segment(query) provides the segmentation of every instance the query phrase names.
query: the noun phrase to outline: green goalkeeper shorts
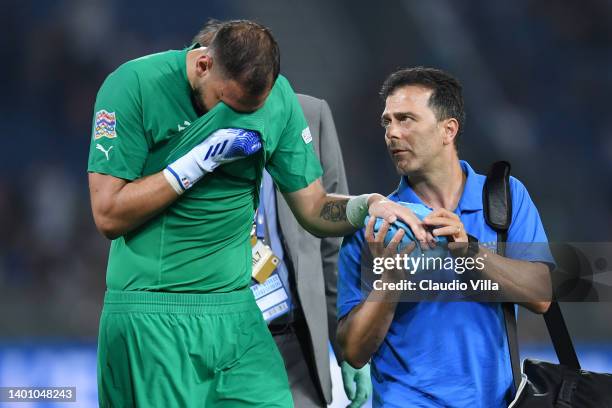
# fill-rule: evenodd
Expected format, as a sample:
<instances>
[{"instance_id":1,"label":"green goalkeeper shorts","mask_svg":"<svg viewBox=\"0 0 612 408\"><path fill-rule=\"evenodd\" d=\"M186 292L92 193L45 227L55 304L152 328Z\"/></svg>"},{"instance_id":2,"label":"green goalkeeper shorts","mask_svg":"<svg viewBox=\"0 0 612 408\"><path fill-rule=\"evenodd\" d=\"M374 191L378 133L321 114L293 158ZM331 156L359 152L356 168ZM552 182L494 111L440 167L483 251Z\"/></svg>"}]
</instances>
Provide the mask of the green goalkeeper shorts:
<instances>
[{"instance_id":1,"label":"green goalkeeper shorts","mask_svg":"<svg viewBox=\"0 0 612 408\"><path fill-rule=\"evenodd\" d=\"M292 407L293 403L282 358L256 304L249 288L239 291L217 294L182 294L176 293L107 291L100 322L98 350L98 389L100 407L124 407Z\"/></svg>"}]
</instances>

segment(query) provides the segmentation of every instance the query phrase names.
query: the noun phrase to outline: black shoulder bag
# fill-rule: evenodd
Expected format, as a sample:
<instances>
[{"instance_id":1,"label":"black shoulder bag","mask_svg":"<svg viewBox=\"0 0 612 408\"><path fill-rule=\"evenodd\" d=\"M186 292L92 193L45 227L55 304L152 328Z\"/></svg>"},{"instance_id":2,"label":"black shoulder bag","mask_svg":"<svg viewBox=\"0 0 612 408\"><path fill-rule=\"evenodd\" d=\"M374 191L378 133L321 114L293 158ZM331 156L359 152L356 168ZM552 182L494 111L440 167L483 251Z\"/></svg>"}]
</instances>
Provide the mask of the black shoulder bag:
<instances>
[{"instance_id":1,"label":"black shoulder bag","mask_svg":"<svg viewBox=\"0 0 612 408\"><path fill-rule=\"evenodd\" d=\"M503 303L503 310L510 354L514 385L516 393L508 408L612 408L612 375L596 373L582 370L558 303L552 302L549 309L543 316L558 359L560 364L528 359L524 359L521 372L514 303ZM493 164L487 176L483 192L484 213L487 224L497 232L497 254L504 256L508 230L511 223L512 210L509 184L510 164L504 160Z\"/></svg>"}]
</instances>

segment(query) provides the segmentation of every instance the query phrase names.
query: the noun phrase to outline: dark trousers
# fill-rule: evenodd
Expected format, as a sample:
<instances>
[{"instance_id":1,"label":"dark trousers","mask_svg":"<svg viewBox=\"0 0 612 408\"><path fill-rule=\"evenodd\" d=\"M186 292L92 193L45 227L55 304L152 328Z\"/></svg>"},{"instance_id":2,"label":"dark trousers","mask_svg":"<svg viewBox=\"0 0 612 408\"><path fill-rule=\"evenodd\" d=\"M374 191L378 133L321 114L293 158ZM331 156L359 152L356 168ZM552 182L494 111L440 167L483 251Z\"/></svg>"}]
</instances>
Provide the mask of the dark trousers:
<instances>
[{"instance_id":1,"label":"dark trousers","mask_svg":"<svg viewBox=\"0 0 612 408\"><path fill-rule=\"evenodd\" d=\"M304 341L307 334L304 321L302 319L300 323L289 326L284 330L272 330L273 337L282 356L284 361L294 402L296 408L327 407L319 390L313 379L316 378L314 372L313 362L307 360L307 357L303 351L303 347L308 347L308 341ZM301 336L303 345L301 345L298 336Z\"/></svg>"}]
</instances>

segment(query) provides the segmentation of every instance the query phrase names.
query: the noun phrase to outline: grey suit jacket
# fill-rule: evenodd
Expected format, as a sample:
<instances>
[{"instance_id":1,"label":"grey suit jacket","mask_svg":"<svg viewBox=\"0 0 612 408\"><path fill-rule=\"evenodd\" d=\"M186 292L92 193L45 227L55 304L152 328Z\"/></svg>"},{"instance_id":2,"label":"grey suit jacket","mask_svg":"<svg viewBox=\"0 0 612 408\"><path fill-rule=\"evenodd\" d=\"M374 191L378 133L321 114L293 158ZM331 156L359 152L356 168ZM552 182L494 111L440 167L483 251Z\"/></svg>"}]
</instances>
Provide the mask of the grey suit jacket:
<instances>
[{"instance_id":1,"label":"grey suit jacket","mask_svg":"<svg viewBox=\"0 0 612 408\"><path fill-rule=\"evenodd\" d=\"M294 268L296 291L303 310L312 346L312 351L320 384L320 389L327 403L331 403L332 395L328 347L328 339L331 340L334 351L339 360L340 354L335 344L336 322L336 300L337 260L341 238L328 238L320 239L308 233L299 225L281 194L277 194L277 212L280 226L288 256ZM328 193L348 194L348 186L340 147L330 108L324 100L305 95L297 95L310 128L313 140L313 147L321 162L324 171L322 183Z\"/></svg>"}]
</instances>

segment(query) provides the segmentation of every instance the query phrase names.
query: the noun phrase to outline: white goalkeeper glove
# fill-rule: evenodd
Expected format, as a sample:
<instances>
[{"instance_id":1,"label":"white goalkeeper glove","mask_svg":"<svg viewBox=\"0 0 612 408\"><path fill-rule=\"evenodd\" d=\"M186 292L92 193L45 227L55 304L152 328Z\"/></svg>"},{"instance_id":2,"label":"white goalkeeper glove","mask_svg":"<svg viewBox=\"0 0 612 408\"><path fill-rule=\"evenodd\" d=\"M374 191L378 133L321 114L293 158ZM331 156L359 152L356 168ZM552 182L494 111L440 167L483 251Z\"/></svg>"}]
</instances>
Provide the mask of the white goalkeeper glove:
<instances>
[{"instance_id":1,"label":"white goalkeeper glove","mask_svg":"<svg viewBox=\"0 0 612 408\"><path fill-rule=\"evenodd\" d=\"M247 157L259 151L262 146L258 132L248 130L228 128L216 131L186 154L166 167L163 172L166 179L173 188L179 195L191 187L207 173L211 172L220 165Z\"/></svg>"}]
</instances>

